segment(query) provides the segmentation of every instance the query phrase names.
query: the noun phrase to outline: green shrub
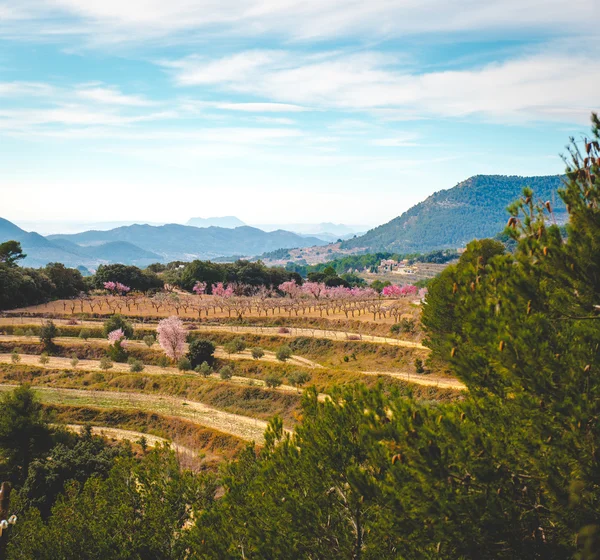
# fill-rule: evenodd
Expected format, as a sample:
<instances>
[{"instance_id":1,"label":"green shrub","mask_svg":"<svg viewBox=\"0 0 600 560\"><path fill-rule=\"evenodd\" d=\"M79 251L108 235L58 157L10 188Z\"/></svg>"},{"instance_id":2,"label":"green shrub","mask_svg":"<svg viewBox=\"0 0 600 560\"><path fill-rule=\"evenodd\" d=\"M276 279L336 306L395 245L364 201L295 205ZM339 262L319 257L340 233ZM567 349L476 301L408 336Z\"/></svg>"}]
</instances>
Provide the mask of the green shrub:
<instances>
[{"instance_id":1,"label":"green shrub","mask_svg":"<svg viewBox=\"0 0 600 560\"><path fill-rule=\"evenodd\" d=\"M41 364L45 365L49 363L49 357L47 352L42 352L39 359L40 364Z\"/></svg>"},{"instance_id":2,"label":"green shrub","mask_svg":"<svg viewBox=\"0 0 600 560\"><path fill-rule=\"evenodd\" d=\"M209 377L213 370L211 366L206 362L203 362L203 363L195 368L195 371L205 377Z\"/></svg>"},{"instance_id":3,"label":"green shrub","mask_svg":"<svg viewBox=\"0 0 600 560\"><path fill-rule=\"evenodd\" d=\"M118 329L122 329L125 337L129 339L133 338L134 331L131 323L119 314L115 314L106 320L103 325L103 333L105 337L111 332Z\"/></svg>"},{"instance_id":4,"label":"green shrub","mask_svg":"<svg viewBox=\"0 0 600 560\"><path fill-rule=\"evenodd\" d=\"M215 345L212 341L205 339L198 339L194 338L189 345L187 356L190 361L192 366L195 367L201 364L206 361L209 365L212 364L214 359Z\"/></svg>"},{"instance_id":5,"label":"green shrub","mask_svg":"<svg viewBox=\"0 0 600 560\"><path fill-rule=\"evenodd\" d=\"M92 334L90 330L91 329L83 328L80 331L78 336L82 339L87 341L91 336Z\"/></svg>"},{"instance_id":6,"label":"green shrub","mask_svg":"<svg viewBox=\"0 0 600 560\"><path fill-rule=\"evenodd\" d=\"M280 361L284 362L288 360L292 356L292 352L291 348L287 345L282 345L277 349L276 354L276 358Z\"/></svg>"},{"instance_id":7,"label":"green shrub","mask_svg":"<svg viewBox=\"0 0 600 560\"><path fill-rule=\"evenodd\" d=\"M276 374L272 373L265 377L265 382L266 386L270 388L274 388L279 387L282 383L282 377Z\"/></svg>"},{"instance_id":8,"label":"green shrub","mask_svg":"<svg viewBox=\"0 0 600 560\"><path fill-rule=\"evenodd\" d=\"M20 362L21 361L21 357L19 353L18 349L14 349L11 354L11 360L13 364L16 364Z\"/></svg>"},{"instance_id":9,"label":"green shrub","mask_svg":"<svg viewBox=\"0 0 600 560\"><path fill-rule=\"evenodd\" d=\"M130 372L135 373L139 373L143 371L144 369L144 364L141 360L134 358L130 358L128 361L130 368Z\"/></svg>"},{"instance_id":10,"label":"green shrub","mask_svg":"<svg viewBox=\"0 0 600 560\"><path fill-rule=\"evenodd\" d=\"M416 373L420 374L425 373L425 369L424 367L423 360L419 358L416 358L415 361L415 367Z\"/></svg>"},{"instance_id":11,"label":"green shrub","mask_svg":"<svg viewBox=\"0 0 600 560\"><path fill-rule=\"evenodd\" d=\"M189 358L185 357L180 358L177 363L178 369L181 371L190 371L192 368L192 364Z\"/></svg>"},{"instance_id":12,"label":"green shrub","mask_svg":"<svg viewBox=\"0 0 600 560\"><path fill-rule=\"evenodd\" d=\"M73 368L76 368L79 362L79 360L76 354L72 354L71 357L70 363Z\"/></svg>"},{"instance_id":13,"label":"green shrub","mask_svg":"<svg viewBox=\"0 0 600 560\"><path fill-rule=\"evenodd\" d=\"M170 365L170 361L168 357L166 355L162 355L158 358L157 363L157 365L162 368L166 368Z\"/></svg>"},{"instance_id":14,"label":"green shrub","mask_svg":"<svg viewBox=\"0 0 600 560\"><path fill-rule=\"evenodd\" d=\"M55 346L54 340L58 335L58 330L55 324L51 321L47 321L42 324L39 333L40 341L42 345L43 350L51 354L56 348L56 344Z\"/></svg>"},{"instance_id":15,"label":"green shrub","mask_svg":"<svg viewBox=\"0 0 600 560\"><path fill-rule=\"evenodd\" d=\"M109 357L101 357L99 365L100 369L105 370L111 369L113 367L113 363Z\"/></svg>"},{"instance_id":16,"label":"green shrub","mask_svg":"<svg viewBox=\"0 0 600 560\"><path fill-rule=\"evenodd\" d=\"M310 381L311 375L304 371L295 371L288 375L288 380L294 387L298 388Z\"/></svg>"},{"instance_id":17,"label":"green shrub","mask_svg":"<svg viewBox=\"0 0 600 560\"><path fill-rule=\"evenodd\" d=\"M156 340L156 338L152 335L146 335L143 337L143 341L146 345L149 348L153 346Z\"/></svg>"},{"instance_id":18,"label":"green shrub","mask_svg":"<svg viewBox=\"0 0 600 560\"><path fill-rule=\"evenodd\" d=\"M16 336L25 336L25 330L22 328L15 328L13 331L13 335Z\"/></svg>"},{"instance_id":19,"label":"green shrub","mask_svg":"<svg viewBox=\"0 0 600 560\"><path fill-rule=\"evenodd\" d=\"M220 369L219 374L221 379L224 380L228 380L232 378L233 376L233 370L231 366L224 366Z\"/></svg>"},{"instance_id":20,"label":"green shrub","mask_svg":"<svg viewBox=\"0 0 600 560\"><path fill-rule=\"evenodd\" d=\"M258 359L262 358L265 354L264 350L260 347L256 347L251 349L251 353L253 358L258 360Z\"/></svg>"},{"instance_id":21,"label":"green shrub","mask_svg":"<svg viewBox=\"0 0 600 560\"><path fill-rule=\"evenodd\" d=\"M36 336L36 335L33 329L30 328L25 331L25 336L32 337Z\"/></svg>"}]
</instances>

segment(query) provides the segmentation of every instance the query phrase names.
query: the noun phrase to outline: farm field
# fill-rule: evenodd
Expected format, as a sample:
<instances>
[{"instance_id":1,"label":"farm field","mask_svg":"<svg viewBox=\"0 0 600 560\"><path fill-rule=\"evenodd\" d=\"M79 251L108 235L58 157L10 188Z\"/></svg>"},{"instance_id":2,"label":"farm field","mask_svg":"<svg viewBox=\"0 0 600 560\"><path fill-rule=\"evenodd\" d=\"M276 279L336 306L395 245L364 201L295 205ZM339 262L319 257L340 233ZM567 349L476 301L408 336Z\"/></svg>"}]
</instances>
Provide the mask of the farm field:
<instances>
[{"instance_id":1,"label":"farm field","mask_svg":"<svg viewBox=\"0 0 600 560\"><path fill-rule=\"evenodd\" d=\"M420 306L408 300L356 303L342 311L330 303L332 309L279 308L272 302L268 314L254 301L238 302L235 314L218 308L225 302L202 298L205 317L198 319L197 312L179 305L160 308L145 298L135 300L96 297L94 301L65 300L11 311L0 318L0 386L3 391L13 388L16 381L29 382L47 409L72 410L64 423L77 425L77 411L94 411L92 423L101 431L100 414L151 414L171 421L184 422L222 437L262 444L268 420L276 414L283 419L285 429L293 430L302 390L314 385L322 401L335 385L358 381L370 386L380 383L432 399L458 399L465 386L441 372L415 373L415 360L427 361L428 349L421 343L418 322ZM169 315L180 319L189 336L210 339L214 345L214 371L203 375L193 371L182 371L173 364L159 364L163 352L157 341L143 342L144 336L156 336L159 321ZM103 323L117 312L131 323L135 335L126 343L129 355L143 363L142 371L132 372L130 364L115 362L106 370L101 361L111 344L102 333ZM225 455L216 447L206 454L202 440L181 439L177 434L154 430L155 442L171 441L188 451L205 453L208 463L215 464ZM58 328L54 352L41 363L42 348L38 329L50 319ZM104 426L106 436L137 441L139 429L129 423ZM391 333L390 328L400 316L414 326L409 333ZM277 351L283 344L293 349L284 361L277 358ZM244 347L237 352L227 351L228 343L242 339ZM306 372L302 386L293 383L297 371ZM222 379L218 370L229 367L233 370L227 379ZM261 348L261 355L255 358L250 350L255 347ZM394 305L394 316L389 309L385 305Z\"/></svg>"}]
</instances>

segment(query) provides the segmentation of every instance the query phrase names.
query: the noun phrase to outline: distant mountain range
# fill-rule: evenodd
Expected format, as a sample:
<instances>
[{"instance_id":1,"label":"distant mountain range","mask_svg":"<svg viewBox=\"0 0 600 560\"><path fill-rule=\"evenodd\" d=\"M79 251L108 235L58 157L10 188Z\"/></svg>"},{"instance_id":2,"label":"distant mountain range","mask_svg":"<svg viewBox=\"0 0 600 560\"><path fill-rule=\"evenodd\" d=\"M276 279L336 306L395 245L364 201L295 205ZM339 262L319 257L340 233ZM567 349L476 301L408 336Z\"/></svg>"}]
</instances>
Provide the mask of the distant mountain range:
<instances>
[{"instance_id":1,"label":"distant mountain range","mask_svg":"<svg viewBox=\"0 0 600 560\"><path fill-rule=\"evenodd\" d=\"M224 216L226 217L195 218L191 218L186 225L202 228L206 228L212 226L217 227L234 229L235 228L245 226L246 224L235 216Z\"/></svg>"},{"instance_id":2,"label":"distant mountain range","mask_svg":"<svg viewBox=\"0 0 600 560\"><path fill-rule=\"evenodd\" d=\"M364 235L344 241L341 245L342 250L360 250L365 252L388 251L401 253L424 252L440 249L462 247L475 238L493 237L503 230L509 217L507 207L522 194L523 187L532 187L536 200L551 201L557 222L562 224L567 218L566 209L557 193L562 184L563 176L540 176L532 177L489 175L477 175L462 182L450 189L437 192L391 221L369 231Z\"/></svg>"}]
</instances>

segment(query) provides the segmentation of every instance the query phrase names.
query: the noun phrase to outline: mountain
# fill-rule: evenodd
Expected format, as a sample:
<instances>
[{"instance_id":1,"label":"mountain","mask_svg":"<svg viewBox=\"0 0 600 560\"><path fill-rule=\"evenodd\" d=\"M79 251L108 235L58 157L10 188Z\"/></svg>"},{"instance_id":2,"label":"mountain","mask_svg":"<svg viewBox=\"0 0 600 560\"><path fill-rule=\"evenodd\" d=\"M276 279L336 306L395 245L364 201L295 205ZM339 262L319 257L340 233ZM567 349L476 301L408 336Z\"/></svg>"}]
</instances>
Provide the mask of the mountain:
<instances>
[{"instance_id":1,"label":"mountain","mask_svg":"<svg viewBox=\"0 0 600 560\"><path fill-rule=\"evenodd\" d=\"M341 249L361 249L367 252L386 251L403 253L424 252L440 249L462 247L475 238L492 237L504 229L509 216L506 208L521 195L524 187L532 187L536 200L551 201L557 222L562 224L567 219L565 207L556 191L562 186L563 176L542 176L532 177L489 175L477 175L462 182L450 189L437 192L391 221L369 231L364 235L342 242Z\"/></svg>"},{"instance_id":2,"label":"mountain","mask_svg":"<svg viewBox=\"0 0 600 560\"><path fill-rule=\"evenodd\" d=\"M234 216L226 216L224 217L217 217L201 218L197 217L189 219L186 225L202 228L212 227L210 226L232 229L246 225L245 223Z\"/></svg>"},{"instance_id":3,"label":"mountain","mask_svg":"<svg viewBox=\"0 0 600 560\"><path fill-rule=\"evenodd\" d=\"M136 224L107 231L89 231L76 234L52 235L47 238L53 242L65 240L84 247L94 247L110 242L127 242L147 251L157 253L163 261L203 259L235 255L246 255L251 256L281 248L304 247L327 244L323 240L313 237L302 237L294 233L282 230L267 232L247 226L238 227L234 229L215 227L201 228L176 224L169 224L161 226L153 226Z\"/></svg>"},{"instance_id":4,"label":"mountain","mask_svg":"<svg viewBox=\"0 0 600 560\"><path fill-rule=\"evenodd\" d=\"M53 243L37 233L33 232L28 232L20 228L11 222L0 217L0 243L10 240L15 240L20 242L24 252L28 255L22 262L24 266L37 267L43 266L49 262L61 262L68 266L75 266L79 265L92 266L95 264L93 260L86 257L76 255Z\"/></svg>"},{"instance_id":5,"label":"mountain","mask_svg":"<svg viewBox=\"0 0 600 560\"><path fill-rule=\"evenodd\" d=\"M330 222L324 222L320 223L296 223L281 225L283 224L253 224L253 226L266 231L273 231L278 229L282 229L303 235L315 236L323 239L328 238L334 241L340 238L344 239L360 232L365 232L368 228L367 226L339 224L335 224Z\"/></svg>"},{"instance_id":6,"label":"mountain","mask_svg":"<svg viewBox=\"0 0 600 560\"><path fill-rule=\"evenodd\" d=\"M117 241L107 242L99 245L83 246L75 243L66 239L59 238L53 240L53 244L71 253L102 263L110 264L119 263L131 264L139 266L146 266L152 263L161 261L162 257L156 253L145 250L131 243L123 241Z\"/></svg>"}]
</instances>

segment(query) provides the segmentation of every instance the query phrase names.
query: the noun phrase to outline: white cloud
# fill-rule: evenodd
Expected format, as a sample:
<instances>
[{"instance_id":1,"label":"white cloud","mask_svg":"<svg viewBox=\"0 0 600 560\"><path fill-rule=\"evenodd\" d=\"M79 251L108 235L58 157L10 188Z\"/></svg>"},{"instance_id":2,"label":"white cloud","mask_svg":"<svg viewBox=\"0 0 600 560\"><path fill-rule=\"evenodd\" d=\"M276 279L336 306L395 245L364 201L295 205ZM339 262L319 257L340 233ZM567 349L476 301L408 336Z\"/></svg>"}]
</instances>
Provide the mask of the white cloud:
<instances>
[{"instance_id":1,"label":"white cloud","mask_svg":"<svg viewBox=\"0 0 600 560\"><path fill-rule=\"evenodd\" d=\"M329 38L359 34L375 38L410 35L414 33L487 31L510 30L514 33L541 29L562 32L569 29L581 32L595 30L599 8L596 0L544 0L508 0L485 2L478 0L340 0L223 0L217 2L209 0L22 0L17 11L8 1L0 2L0 13L4 18L51 22L58 27L57 21L61 16L69 19L63 25L69 32L77 23L82 34L93 36L96 41L129 41L203 30L209 33L218 28L220 34L227 33L249 36L268 34L298 39Z\"/></svg>"},{"instance_id":2,"label":"white cloud","mask_svg":"<svg viewBox=\"0 0 600 560\"><path fill-rule=\"evenodd\" d=\"M210 84L223 90L254 95L273 102L347 110L375 111L384 109L404 112L408 118L435 116L454 117L478 116L490 119L587 121L590 109L598 109L597 92L600 88L600 61L592 45L587 54L570 55L552 52L540 53L472 69L418 74L397 66L389 56L374 52L335 55L313 63L305 57L279 51L272 56L262 51L258 58L256 52L240 53L215 61L206 63L199 59L189 58L171 65L176 83L189 86ZM239 61L247 61L239 74L228 71L221 73L215 69L220 65L226 68L239 65Z\"/></svg>"},{"instance_id":3,"label":"white cloud","mask_svg":"<svg viewBox=\"0 0 600 560\"><path fill-rule=\"evenodd\" d=\"M301 112L309 109L298 105L281 103L271 103L249 102L247 103L215 103L213 106L218 109L234 111L270 113L277 112Z\"/></svg>"},{"instance_id":4,"label":"white cloud","mask_svg":"<svg viewBox=\"0 0 600 560\"><path fill-rule=\"evenodd\" d=\"M122 93L118 88L112 87L106 87L96 86L94 87L85 87L78 89L75 93L77 97L106 105L116 105L134 107L145 107L155 105L155 102L148 100L141 96L137 95L127 95Z\"/></svg>"}]
</instances>

